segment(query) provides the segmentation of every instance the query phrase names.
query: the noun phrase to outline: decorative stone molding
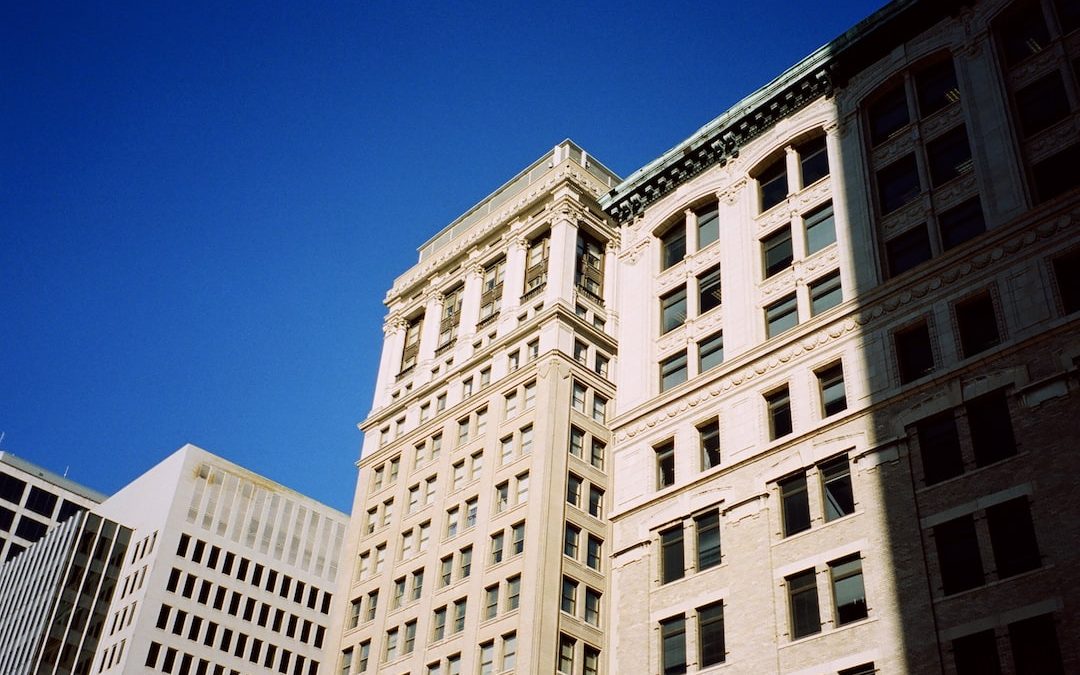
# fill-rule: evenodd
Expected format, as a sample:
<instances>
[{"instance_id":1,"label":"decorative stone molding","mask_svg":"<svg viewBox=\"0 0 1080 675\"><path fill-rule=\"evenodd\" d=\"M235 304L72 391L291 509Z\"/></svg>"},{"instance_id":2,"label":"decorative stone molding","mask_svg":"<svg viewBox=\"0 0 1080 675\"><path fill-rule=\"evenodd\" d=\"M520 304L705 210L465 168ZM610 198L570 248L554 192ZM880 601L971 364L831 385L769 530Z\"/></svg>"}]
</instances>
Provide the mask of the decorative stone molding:
<instances>
[{"instance_id":1,"label":"decorative stone molding","mask_svg":"<svg viewBox=\"0 0 1080 675\"><path fill-rule=\"evenodd\" d=\"M708 385L679 399L615 432L616 442L628 441L670 419L677 418L703 403L763 377L806 353L825 347L851 333L883 323L894 311L906 309L907 305L955 283L973 273L995 265L1003 265L1012 256L1041 240L1049 239L1059 233L1075 227L1080 218L1080 207L1071 212L1035 225L1018 228L1010 237L987 249L945 268L913 285L905 287L812 333L807 334L719 378Z\"/></svg>"},{"instance_id":2,"label":"decorative stone molding","mask_svg":"<svg viewBox=\"0 0 1080 675\"><path fill-rule=\"evenodd\" d=\"M1080 127L1075 116L1072 116L1052 127L1038 136L1027 147L1028 154L1032 162L1037 162L1055 153L1073 142L1080 134Z\"/></svg>"},{"instance_id":3,"label":"decorative stone molding","mask_svg":"<svg viewBox=\"0 0 1080 675\"><path fill-rule=\"evenodd\" d=\"M880 220L881 226L886 235L890 235L901 232L926 221L927 217L932 211L928 195L923 195L885 217Z\"/></svg>"},{"instance_id":4,"label":"decorative stone molding","mask_svg":"<svg viewBox=\"0 0 1080 675\"><path fill-rule=\"evenodd\" d=\"M643 238L628 248L624 248L620 254L620 259L630 265L636 265L647 249L650 243L648 238Z\"/></svg>"}]
</instances>

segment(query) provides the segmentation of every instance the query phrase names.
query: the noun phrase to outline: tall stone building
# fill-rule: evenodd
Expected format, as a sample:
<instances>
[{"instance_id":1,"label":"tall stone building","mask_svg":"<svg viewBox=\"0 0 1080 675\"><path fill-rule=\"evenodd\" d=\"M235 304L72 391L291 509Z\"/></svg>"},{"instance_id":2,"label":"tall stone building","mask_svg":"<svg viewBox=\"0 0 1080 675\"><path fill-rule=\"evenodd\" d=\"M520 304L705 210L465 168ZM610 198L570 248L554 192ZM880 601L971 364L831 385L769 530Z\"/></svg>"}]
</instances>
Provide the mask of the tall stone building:
<instances>
[{"instance_id":1,"label":"tall stone building","mask_svg":"<svg viewBox=\"0 0 1080 675\"><path fill-rule=\"evenodd\" d=\"M565 140L421 247L419 263L396 280L386 299L389 315L373 410L362 426L365 438L348 542L352 578L345 596L340 673L380 672L438 674L485 672L553 672L563 663L583 664L587 672L600 672L608 610L605 594L609 540L610 440L607 424L613 393L614 337L619 320L612 310L616 288L613 230L596 201L616 185L617 177L571 142Z\"/></svg>"},{"instance_id":2,"label":"tall stone building","mask_svg":"<svg viewBox=\"0 0 1080 675\"><path fill-rule=\"evenodd\" d=\"M1080 673L1080 594L1071 582L1078 567L1080 340L1080 8L1071 0L902 0L889 5L783 73L622 182L566 141L421 247L419 263L394 282L373 410L368 417L349 540L338 673L787 673Z\"/></svg>"}]
</instances>

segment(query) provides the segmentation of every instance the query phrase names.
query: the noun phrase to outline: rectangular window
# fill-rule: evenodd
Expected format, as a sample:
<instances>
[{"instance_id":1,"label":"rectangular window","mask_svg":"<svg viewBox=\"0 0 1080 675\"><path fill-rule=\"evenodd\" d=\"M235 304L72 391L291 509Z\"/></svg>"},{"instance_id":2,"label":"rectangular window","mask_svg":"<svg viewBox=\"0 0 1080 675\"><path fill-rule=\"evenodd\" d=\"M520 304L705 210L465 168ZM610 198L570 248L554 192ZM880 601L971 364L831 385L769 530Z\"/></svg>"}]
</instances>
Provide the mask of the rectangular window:
<instances>
[{"instance_id":1,"label":"rectangular window","mask_svg":"<svg viewBox=\"0 0 1080 675\"><path fill-rule=\"evenodd\" d=\"M819 136L801 144L796 148L800 161L802 186L806 187L829 174L828 159L825 136Z\"/></svg>"},{"instance_id":2,"label":"rectangular window","mask_svg":"<svg viewBox=\"0 0 1080 675\"><path fill-rule=\"evenodd\" d=\"M569 451L571 455L579 458L583 458L583 454L585 435L583 431L575 426L571 426L570 433Z\"/></svg>"},{"instance_id":3,"label":"rectangular window","mask_svg":"<svg viewBox=\"0 0 1080 675\"><path fill-rule=\"evenodd\" d=\"M783 523L783 532L785 537L810 529L810 516L806 476L804 472L779 482Z\"/></svg>"},{"instance_id":4,"label":"rectangular window","mask_svg":"<svg viewBox=\"0 0 1080 675\"><path fill-rule=\"evenodd\" d=\"M595 626L599 626L600 622L600 611L601 592L586 586L585 590L584 615L583 617L586 623Z\"/></svg>"},{"instance_id":5,"label":"rectangular window","mask_svg":"<svg viewBox=\"0 0 1080 675\"><path fill-rule=\"evenodd\" d=\"M887 140L910 122L906 93L902 82L878 98L869 108L868 114L871 140L871 145L876 146Z\"/></svg>"},{"instance_id":6,"label":"rectangular window","mask_svg":"<svg viewBox=\"0 0 1080 675\"><path fill-rule=\"evenodd\" d=\"M897 332L894 337L897 363L901 384L906 384L933 372L935 366L929 331L927 323L923 321L916 325Z\"/></svg>"},{"instance_id":7,"label":"rectangular window","mask_svg":"<svg viewBox=\"0 0 1080 675\"><path fill-rule=\"evenodd\" d=\"M668 230L661 238L661 270L666 269L682 261L686 254L686 238L685 221L681 220Z\"/></svg>"},{"instance_id":8,"label":"rectangular window","mask_svg":"<svg viewBox=\"0 0 1080 675\"><path fill-rule=\"evenodd\" d=\"M724 610L722 602L717 602L697 609L698 625L698 638L700 657L700 666L705 667L724 662L726 658L724 627Z\"/></svg>"},{"instance_id":9,"label":"rectangular window","mask_svg":"<svg viewBox=\"0 0 1080 675\"><path fill-rule=\"evenodd\" d=\"M581 503L581 494L583 486L583 479L572 473L568 475L566 500L569 504L580 507Z\"/></svg>"},{"instance_id":10,"label":"rectangular window","mask_svg":"<svg viewBox=\"0 0 1080 675\"><path fill-rule=\"evenodd\" d=\"M687 302L686 287L683 285L661 297L661 335L683 325L687 317Z\"/></svg>"},{"instance_id":11,"label":"rectangular window","mask_svg":"<svg viewBox=\"0 0 1080 675\"><path fill-rule=\"evenodd\" d=\"M681 524L660 533L661 545L661 583L665 584L683 578L685 569L683 541L683 528Z\"/></svg>"},{"instance_id":12,"label":"rectangular window","mask_svg":"<svg viewBox=\"0 0 1080 675\"><path fill-rule=\"evenodd\" d=\"M788 590L791 624L791 636L793 640L820 632L821 628L815 569L809 569L786 578Z\"/></svg>"},{"instance_id":13,"label":"rectangular window","mask_svg":"<svg viewBox=\"0 0 1080 675\"><path fill-rule=\"evenodd\" d=\"M1009 640L1013 657L1015 672L1024 675L1064 675L1065 671L1063 666L1060 647L1053 615L1045 614L1012 623L1008 626Z\"/></svg>"},{"instance_id":14,"label":"rectangular window","mask_svg":"<svg viewBox=\"0 0 1080 675\"><path fill-rule=\"evenodd\" d=\"M983 233L986 229L984 216L979 199L975 197L939 214L938 223L944 250L948 250Z\"/></svg>"},{"instance_id":15,"label":"rectangular window","mask_svg":"<svg viewBox=\"0 0 1080 675\"><path fill-rule=\"evenodd\" d=\"M699 361L699 373L703 373L719 365L723 362L724 353L723 348L723 334L719 332L705 338L705 339L698 343Z\"/></svg>"},{"instance_id":16,"label":"rectangular window","mask_svg":"<svg viewBox=\"0 0 1080 675\"><path fill-rule=\"evenodd\" d=\"M687 352L685 350L675 354L661 362L660 367L661 391L664 391L687 381L688 374Z\"/></svg>"},{"instance_id":17,"label":"rectangular window","mask_svg":"<svg viewBox=\"0 0 1080 675\"><path fill-rule=\"evenodd\" d=\"M694 519L697 542L697 558L696 562L698 571L700 571L719 565L721 561L721 542L719 512L713 511L698 516Z\"/></svg>"},{"instance_id":18,"label":"rectangular window","mask_svg":"<svg viewBox=\"0 0 1080 675\"><path fill-rule=\"evenodd\" d=\"M447 609L445 606L434 610L432 626L432 641L438 641L443 639L445 635L445 631L447 615Z\"/></svg>"},{"instance_id":19,"label":"rectangular window","mask_svg":"<svg viewBox=\"0 0 1080 675\"><path fill-rule=\"evenodd\" d=\"M933 529L942 581L942 589L945 596L980 586L984 583L984 573L973 518L970 514L936 526Z\"/></svg>"},{"instance_id":20,"label":"rectangular window","mask_svg":"<svg viewBox=\"0 0 1080 675\"><path fill-rule=\"evenodd\" d=\"M453 602L454 610L454 614L453 633L460 633L464 628L466 616L467 602L467 598L462 598Z\"/></svg>"},{"instance_id":21,"label":"rectangular window","mask_svg":"<svg viewBox=\"0 0 1080 675\"><path fill-rule=\"evenodd\" d=\"M952 411L947 411L921 421L916 424L916 428L923 467L924 481L926 485L931 485L962 474L964 469L958 433Z\"/></svg>"},{"instance_id":22,"label":"rectangular window","mask_svg":"<svg viewBox=\"0 0 1080 675\"><path fill-rule=\"evenodd\" d=\"M952 643L953 654L957 675L1000 675L1002 670L998 654L996 641L993 628L954 639Z\"/></svg>"},{"instance_id":23,"label":"rectangular window","mask_svg":"<svg viewBox=\"0 0 1080 675\"><path fill-rule=\"evenodd\" d=\"M1006 578L1041 567L1041 558L1027 497L1021 497L990 506L985 510L994 556L998 578Z\"/></svg>"},{"instance_id":24,"label":"rectangular window","mask_svg":"<svg viewBox=\"0 0 1080 675\"><path fill-rule=\"evenodd\" d=\"M765 238L761 242L763 254L764 273L763 278L768 278L789 268L793 262L793 249L790 225L784 227Z\"/></svg>"},{"instance_id":25,"label":"rectangular window","mask_svg":"<svg viewBox=\"0 0 1080 675\"><path fill-rule=\"evenodd\" d=\"M574 382L572 389L572 409L584 414L586 411L585 406L586 394L586 390L584 386L577 382Z\"/></svg>"},{"instance_id":26,"label":"rectangular window","mask_svg":"<svg viewBox=\"0 0 1080 675\"><path fill-rule=\"evenodd\" d=\"M607 399L596 393L594 393L593 398L591 416L593 420L602 424L606 422L606 417Z\"/></svg>"},{"instance_id":27,"label":"rectangular window","mask_svg":"<svg viewBox=\"0 0 1080 675\"><path fill-rule=\"evenodd\" d=\"M459 554L459 578L463 579L470 576L471 572L472 546L462 548Z\"/></svg>"},{"instance_id":28,"label":"rectangular window","mask_svg":"<svg viewBox=\"0 0 1080 675\"><path fill-rule=\"evenodd\" d=\"M876 175L878 194L878 204L881 215L886 215L900 208L919 196L921 191L915 158L914 154L909 154L878 171Z\"/></svg>"},{"instance_id":29,"label":"rectangular window","mask_svg":"<svg viewBox=\"0 0 1080 675\"><path fill-rule=\"evenodd\" d=\"M440 580L441 586L446 586L450 584L452 579L453 557L451 556L446 556L440 560Z\"/></svg>"},{"instance_id":30,"label":"rectangular window","mask_svg":"<svg viewBox=\"0 0 1080 675\"><path fill-rule=\"evenodd\" d=\"M1053 271L1065 315L1080 311L1080 248L1069 253L1057 258L1053 262Z\"/></svg>"},{"instance_id":31,"label":"rectangular window","mask_svg":"<svg viewBox=\"0 0 1080 675\"><path fill-rule=\"evenodd\" d=\"M589 534L587 538L586 563L589 568L599 571L601 566L602 544L602 540L591 534Z\"/></svg>"},{"instance_id":32,"label":"rectangular window","mask_svg":"<svg viewBox=\"0 0 1080 675\"><path fill-rule=\"evenodd\" d=\"M985 292L959 303L955 306L955 310L962 353L964 357L969 357L991 348L1000 342L1000 338L993 301L989 292Z\"/></svg>"},{"instance_id":33,"label":"rectangular window","mask_svg":"<svg viewBox=\"0 0 1080 675\"><path fill-rule=\"evenodd\" d=\"M793 293L765 307L766 328L767 338L775 337L797 326L799 322L796 295Z\"/></svg>"},{"instance_id":34,"label":"rectangular window","mask_svg":"<svg viewBox=\"0 0 1080 675\"><path fill-rule=\"evenodd\" d=\"M785 386L765 395L769 422L770 441L791 434L793 430L789 391L789 387Z\"/></svg>"},{"instance_id":35,"label":"rectangular window","mask_svg":"<svg viewBox=\"0 0 1080 675\"><path fill-rule=\"evenodd\" d=\"M932 253L927 226L923 223L900 234L886 241L886 258L889 277L895 277L919 265L932 257Z\"/></svg>"},{"instance_id":36,"label":"rectangular window","mask_svg":"<svg viewBox=\"0 0 1080 675\"><path fill-rule=\"evenodd\" d=\"M702 470L707 470L714 467L719 466L721 460L720 445L720 430L719 419L717 419L697 427L701 449L701 460Z\"/></svg>"},{"instance_id":37,"label":"rectangular window","mask_svg":"<svg viewBox=\"0 0 1080 675\"><path fill-rule=\"evenodd\" d=\"M512 525L511 530L511 555L518 555L523 553L525 536L525 523L523 522Z\"/></svg>"},{"instance_id":38,"label":"rectangular window","mask_svg":"<svg viewBox=\"0 0 1080 675\"><path fill-rule=\"evenodd\" d=\"M674 441L670 440L654 448L656 465L656 481L657 489L662 489L674 484L675 480L675 450Z\"/></svg>"},{"instance_id":39,"label":"rectangular window","mask_svg":"<svg viewBox=\"0 0 1080 675\"><path fill-rule=\"evenodd\" d=\"M718 203L714 202L702 208L697 209L695 213L698 231L698 248L699 250L704 248L719 238L719 232Z\"/></svg>"},{"instance_id":40,"label":"rectangular window","mask_svg":"<svg viewBox=\"0 0 1080 675\"><path fill-rule=\"evenodd\" d=\"M763 213L786 199L788 192L786 161L786 156L781 156L766 167L764 171L757 176L760 198L760 209Z\"/></svg>"},{"instance_id":41,"label":"rectangular window","mask_svg":"<svg viewBox=\"0 0 1080 675\"><path fill-rule=\"evenodd\" d=\"M829 564L832 581L836 625L842 625L867 617L867 609L860 557L856 554Z\"/></svg>"},{"instance_id":42,"label":"rectangular window","mask_svg":"<svg viewBox=\"0 0 1080 675\"><path fill-rule=\"evenodd\" d=\"M564 576L562 582L562 591L560 605L560 610L571 615L576 615L578 582L574 580Z\"/></svg>"},{"instance_id":43,"label":"rectangular window","mask_svg":"<svg viewBox=\"0 0 1080 675\"><path fill-rule=\"evenodd\" d=\"M499 600L499 586L497 584L485 588L485 601L484 618L489 619L493 618L497 615Z\"/></svg>"},{"instance_id":44,"label":"rectangular window","mask_svg":"<svg viewBox=\"0 0 1080 675\"><path fill-rule=\"evenodd\" d=\"M516 633L510 633L502 636L501 665L501 671L510 671L514 669L516 665Z\"/></svg>"},{"instance_id":45,"label":"rectangular window","mask_svg":"<svg viewBox=\"0 0 1080 675\"><path fill-rule=\"evenodd\" d=\"M803 216L806 236L807 255L812 254L835 242L836 238L833 208L833 203L829 202Z\"/></svg>"},{"instance_id":46,"label":"rectangular window","mask_svg":"<svg viewBox=\"0 0 1080 675\"><path fill-rule=\"evenodd\" d=\"M520 577L516 575L507 579L506 607L506 611L516 610L519 606L520 592L520 586L521 582Z\"/></svg>"},{"instance_id":47,"label":"rectangular window","mask_svg":"<svg viewBox=\"0 0 1080 675\"><path fill-rule=\"evenodd\" d=\"M606 446L604 442L594 437L591 444L590 464L599 470L603 470L604 464L604 457Z\"/></svg>"},{"instance_id":48,"label":"rectangular window","mask_svg":"<svg viewBox=\"0 0 1080 675\"><path fill-rule=\"evenodd\" d=\"M504 550L504 533L501 531L490 536L490 564L494 565L502 562Z\"/></svg>"},{"instance_id":49,"label":"rectangular window","mask_svg":"<svg viewBox=\"0 0 1080 675\"><path fill-rule=\"evenodd\" d=\"M1008 403L1004 392L999 390L976 398L965 404L976 465L982 467L1015 455L1017 451Z\"/></svg>"},{"instance_id":50,"label":"rectangular window","mask_svg":"<svg viewBox=\"0 0 1080 675\"><path fill-rule=\"evenodd\" d=\"M588 514L599 519L603 517L603 499L604 491L600 488L594 485L590 485L589 492Z\"/></svg>"},{"instance_id":51,"label":"rectangular window","mask_svg":"<svg viewBox=\"0 0 1080 675\"><path fill-rule=\"evenodd\" d=\"M854 502L848 457L844 456L819 466L824 493L825 521L831 521L854 512Z\"/></svg>"},{"instance_id":52,"label":"rectangular window","mask_svg":"<svg viewBox=\"0 0 1080 675\"><path fill-rule=\"evenodd\" d=\"M811 304L811 316L815 316L840 304L843 300L842 293L840 272L838 270L814 281L809 284Z\"/></svg>"},{"instance_id":53,"label":"rectangular window","mask_svg":"<svg viewBox=\"0 0 1080 675\"><path fill-rule=\"evenodd\" d=\"M559 673L565 675L574 675L574 658L576 647L576 640L569 636L560 633L559 645L558 668Z\"/></svg>"},{"instance_id":54,"label":"rectangular window","mask_svg":"<svg viewBox=\"0 0 1080 675\"><path fill-rule=\"evenodd\" d=\"M837 363L815 373L818 381L823 417L829 417L847 409L846 394L842 364Z\"/></svg>"},{"instance_id":55,"label":"rectangular window","mask_svg":"<svg viewBox=\"0 0 1080 675\"><path fill-rule=\"evenodd\" d=\"M699 301L698 314L701 315L721 305L722 298L721 279L721 271L719 265L703 273L697 277L698 285Z\"/></svg>"},{"instance_id":56,"label":"rectangular window","mask_svg":"<svg viewBox=\"0 0 1080 675\"><path fill-rule=\"evenodd\" d=\"M926 144L926 151L931 182L932 186L936 188L951 180L970 172L972 168L971 150L968 141L965 127L961 125L952 129Z\"/></svg>"},{"instance_id":57,"label":"rectangular window","mask_svg":"<svg viewBox=\"0 0 1080 675\"><path fill-rule=\"evenodd\" d=\"M566 522L564 537L564 555L572 558L577 559L579 548L579 543L581 531L578 527Z\"/></svg>"},{"instance_id":58,"label":"rectangular window","mask_svg":"<svg viewBox=\"0 0 1080 675\"><path fill-rule=\"evenodd\" d=\"M685 633L685 615L679 615L660 622L661 630L661 649L662 671L663 675L680 675L687 672L687 667Z\"/></svg>"}]
</instances>

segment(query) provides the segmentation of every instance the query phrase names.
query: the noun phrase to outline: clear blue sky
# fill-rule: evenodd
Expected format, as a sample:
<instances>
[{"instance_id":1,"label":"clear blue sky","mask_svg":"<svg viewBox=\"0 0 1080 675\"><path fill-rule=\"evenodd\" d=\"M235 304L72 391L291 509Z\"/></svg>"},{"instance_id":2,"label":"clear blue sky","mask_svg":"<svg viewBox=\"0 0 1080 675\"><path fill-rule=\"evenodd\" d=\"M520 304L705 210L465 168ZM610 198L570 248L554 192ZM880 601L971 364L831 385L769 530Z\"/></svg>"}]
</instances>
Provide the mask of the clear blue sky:
<instances>
[{"instance_id":1,"label":"clear blue sky","mask_svg":"<svg viewBox=\"0 0 1080 675\"><path fill-rule=\"evenodd\" d=\"M881 5L881 1L701 3L435 3L379 2L322 3L140 2L94 3L8 2L0 12L0 427L4 449L107 493L118 489L185 442L192 442L345 511L351 506L361 435L355 426L369 411L382 334L383 298L394 277L416 262L416 246L562 139L569 136L620 175L628 175Z\"/></svg>"}]
</instances>

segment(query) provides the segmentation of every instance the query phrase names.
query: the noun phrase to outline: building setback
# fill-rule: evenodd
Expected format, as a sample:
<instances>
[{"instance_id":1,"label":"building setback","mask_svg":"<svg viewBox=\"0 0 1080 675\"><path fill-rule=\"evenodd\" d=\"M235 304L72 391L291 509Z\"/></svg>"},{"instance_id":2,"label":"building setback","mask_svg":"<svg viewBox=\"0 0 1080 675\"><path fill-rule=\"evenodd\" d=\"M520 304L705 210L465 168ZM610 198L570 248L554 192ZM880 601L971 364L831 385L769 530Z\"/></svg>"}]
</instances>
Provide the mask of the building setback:
<instances>
[{"instance_id":1,"label":"building setback","mask_svg":"<svg viewBox=\"0 0 1080 675\"><path fill-rule=\"evenodd\" d=\"M1080 191L1080 13L1066 0L902 1L884 7L622 182L566 140L421 247L419 261L392 286L373 410L360 426L365 435L344 566L337 673L757 673L1059 673L1080 671L1078 592L1074 590L1080 532L1075 484L1080 350Z\"/></svg>"}]
</instances>

